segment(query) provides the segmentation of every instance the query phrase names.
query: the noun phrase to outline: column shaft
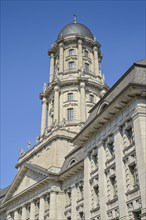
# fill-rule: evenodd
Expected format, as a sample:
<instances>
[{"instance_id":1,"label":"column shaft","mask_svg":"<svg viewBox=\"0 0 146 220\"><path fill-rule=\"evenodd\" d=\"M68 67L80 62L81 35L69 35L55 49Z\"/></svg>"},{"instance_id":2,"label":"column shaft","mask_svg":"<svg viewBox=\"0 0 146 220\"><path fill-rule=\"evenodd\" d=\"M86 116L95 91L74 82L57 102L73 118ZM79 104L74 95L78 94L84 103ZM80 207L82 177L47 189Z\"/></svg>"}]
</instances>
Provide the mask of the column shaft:
<instances>
[{"instance_id":1,"label":"column shaft","mask_svg":"<svg viewBox=\"0 0 146 220\"><path fill-rule=\"evenodd\" d=\"M40 200L39 214L39 220L44 220L45 206L45 202L44 197L41 197Z\"/></svg>"},{"instance_id":2,"label":"column shaft","mask_svg":"<svg viewBox=\"0 0 146 220\"><path fill-rule=\"evenodd\" d=\"M98 55L98 51L97 47L94 47L94 67L95 75L99 75L100 74L99 71L99 62Z\"/></svg>"},{"instance_id":3,"label":"column shaft","mask_svg":"<svg viewBox=\"0 0 146 220\"><path fill-rule=\"evenodd\" d=\"M64 50L62 42L59 46L60 47L59 54L59 72L63 72L64 56Z\"/></svg>"},{"instance_id":4,"label":"column shaft","mask_svg":"<svg viewBox=\"0 0 146 220\"><path fill-rule=\"evenodd\" d=\"M82 61L83 63L82 58L82 40L78 40L78 69L80 69L81 71L83 64Z\"/></svg>"},{"instance_id":5,"label":"column shaft","mask_svg":"<svg viewBox=\"0 0 146 220\"><path fill-rule=\"evenodd\" d=\"M114 136L115 144L115 153L116 171L117 186L118 194L119 208L120 218L123 220L128 220L128 212L126 202L126 198L125 194L126 190L126 183L125 179L126 179L125 175L124 164L122 159L123 157L123 150L122 152L123 146L123 139L119 131L115 132L115 138Z\"/></svg>"},{"instance_id":6,"label":"column shaft","mask_svg":"<svg viewBox=\"0 0 146 220\"><path fill-rule=\"evenodd\" d=\"M106 157L104 148L101 144L100 147L98 149L98 156L99 172L99 195L100 205L101 219L107 219L106 210L107 204L106 206L107 198L107 188L105 171L105 167Z\"/></svg>"},{"instance_id":7,"label":"column shaft","mask_svg":"<svg viewBox=\"0 0 146 220\"><path fill-rule=\"evenodd\" d=\"M52 191L50 194L50 219L52 220L56 220L57 212L56 201L57 203L56 199L57 200L56 192Z\"/></svg>"},{"instance_id":8,"label":"column shaft","mask_svg":"<svg viewBox=\"0 0 146 220\"><path fill-rule=\"evenodd\" d=\"M80 110L81 108L80 114L81 112L80 119L81 117L81 122L85 122L86 120L86 100L85 87L85 83L81 82L80 85L80 108L81 106Z\"/></svg>"},{"instance_id":9,"label":"column shaft","mask_svg":"<svg viewBox=\"0 0 146 220\"><path fill-rule=\"evenodd\" d=\"M25 220L26 220L26 207L24 205L22 208L22 218L20 219Z\"/></svg>"},{"instance_id":10,"label":"column shaft","mask_svg":"<svg viewBox=\"0 0 146 220\"><path fill-rule=\"evenodd\" d=\"M72 208L71 206L72 210L71 215L71 219L77 219L77 212L76 207L77 203L76 205L77 197L77 190L75 185L72 189L72 194L71 192L72 198L72 203L71 204Z\"/></svg>"},{"instance_id":11,"label":"column shaft","mask_svg":"<svg viewBox=\"0 0 146 220\"><path fill-rule=\"evenodd\" d=\"M35 218L35 205L34 201L32 201L30 207L30 220L34 220Z\"/></svg>"},{"instance_id":12,"label":"column shaft","mask_svg":"<svg viewBox=\"0 0 146 220\"><path fill-rule=\"evenodd\" d=\"M55 55L51 54L50 63L50 82L52 82L54 77L54 56Z\"/></svg>"},{"instance_id":13,"label":"column shaft","mask_svg":"<svg viewBox=\"0 0 146 220\"><path fill-rule=\"evenodd\" d=\"M54 122L57 123L59 122L59 90L58 86L55 86L54 91Z\"/></svg>"},{"instance_id":14,"label":"column shaft","mask_svg":"<svg viewBox=\"0 0 146 220\"><path fill-rule=\"evenodd\" d=\"M14 214L14 218L15 220L19 220L19 215L17 210L15 210Z\"/></svg>"},{"instance_id":15,"label":"column shaft","mask_svg":"<svg viewBox=\"0 0 146 220\"><path fill-rule=\"evenodd\" d=\"M143 113L142 115L143 111L142 113L138 113L138 115L136 115L133 121L134 131L135 140L136 152L137 164L138 172L139 184L141 195L141 201L142 207L141 220L145 220L146 218L146 195L145 197L146 189L146 181L143 180L146 180L146 153L145 142L146 138L145 125L145 116Z\"/></svg>"},{"instance_id":16,"label":"column shaft","mask_svg":"<svg viewBox=\"0 0 146 220\"><path fill-rule=\"evenodd\" d=\"M41 134L42 136L44 132L46 127L46 118L47 106L47 102L45 96L42 101L42 111L41 124Z\"/></svg>"},{"instance_id":17,"label":"column shaft","mask_svg":"<svg viewBox=\"0 0 146 220\"><path fill-rule=\"evenodd\" d=\"M91 188L89 180L90 180L91 167L91 163L89 158L88 156L88 154L84 160L84 193L85 191L84 196L84 205L85 219L90 219L91 217L91 211L90 213L91 207Z\"/></svg>"}]
</instances>

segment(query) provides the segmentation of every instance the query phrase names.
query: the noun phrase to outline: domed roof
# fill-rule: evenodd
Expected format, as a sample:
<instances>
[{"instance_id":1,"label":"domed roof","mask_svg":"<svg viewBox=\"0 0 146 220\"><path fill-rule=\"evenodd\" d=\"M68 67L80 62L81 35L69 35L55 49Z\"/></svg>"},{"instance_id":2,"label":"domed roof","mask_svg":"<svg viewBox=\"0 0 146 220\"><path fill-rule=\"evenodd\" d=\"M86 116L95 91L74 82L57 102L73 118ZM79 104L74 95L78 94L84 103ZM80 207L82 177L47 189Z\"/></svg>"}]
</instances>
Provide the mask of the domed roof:
<instances>
[{"instance_id":1,"label":"domed roof","mask_svg":"<svg viewBox=\"0 0 146 220\"><path fill-rule=\"evenodd\" d=\"M87 37L91 39L95 39L94 38L91 32L85 25L78 23L73 23L66 25L60 32L57 39L61 39L60 38L69 36L73 35L77 35Z\"/></svg>"}]
</instances>

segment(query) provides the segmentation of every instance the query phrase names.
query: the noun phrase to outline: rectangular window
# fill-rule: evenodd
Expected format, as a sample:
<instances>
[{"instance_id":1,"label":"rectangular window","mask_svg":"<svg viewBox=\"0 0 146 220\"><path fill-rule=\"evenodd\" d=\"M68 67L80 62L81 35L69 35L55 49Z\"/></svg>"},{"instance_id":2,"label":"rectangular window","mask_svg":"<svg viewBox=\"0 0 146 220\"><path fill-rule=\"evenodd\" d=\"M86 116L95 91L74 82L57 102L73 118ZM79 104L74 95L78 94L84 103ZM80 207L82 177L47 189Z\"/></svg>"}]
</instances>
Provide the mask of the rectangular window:
<instances>
[{"instance_id":1,"label":"rectangular window","mask_svg":"<svg viewBox=\"0 0 146 220\"><path fill-rule=\"evenodd\" d=\"M72 101L73 99L73 93L68 93L67 98L68 101Z\"/></svg>"},{"instance_id":2,"label":"rectangular window","mask_svg":"<svg viewBox=\"0 0 146 220\"><path fill-rule=\"evenodd\" d=\"M85 57L88 57L89 55L89 53L86 49L84 52Z\"/></svg>"},{"instance_id":3,"label":"rectangular window","mask_svg":"<svg viewBox=\"0 0 146 220\"><path fill-rule=\"evenodd\" d=\"M69 121L73 121L73 108L69 108L71 109L67 109L67 120Z\"/></svg>"},{"instance_id":4,"label":"rectangular window","mask_svg":"<svg viewBox=\"0 0 146 220\"><path fill-rule=\"evenodd\" d=\"M131 183L132 187L136 187L138 184L138 182L137 171L135 163L134 165L129 166L130 171L131 175Z\"/></svg>"},{"instance_id":5,"label":"rectangular window","mask_svg":"<svg viewBox=\"0 0 146 220\"><path fill-rule=\"evenodd\" d=\"M73 62L69 62L69 70L75 69L75 63Z\"/></svg>"},{"instance_id":6,"label":"rectangular window","mask_svg":"<svg viewBox=\"0 0 146 220\"><path fill-rule=\"evenodd\" d=\"M89 64L87 63L85 63L85 72L89 72Z\"/></svg>"},{"instance_id":7,"label":"rectangular window","mask_svg":"<svg viewBox=\"0 0 146 220\"><path fill-rule=\"evenodd\" d=\"M74 49L69 49L69 56L75 55L75 53Z\"/></svg>"},{"instance_id":8,"label":"rectangular window","mask_svg":"<svg viewBox=\"0 0 146 220\"><path fill-rule=\"evenodd\" d=\"M113 196L116 196L117 194L117 188L116 177L115 176L110 178L112 189Z\"/></svg>"},{"instance_id":9,"label":"rectangular window","mask_svg":"<svg viewBox=\"0 0 146 220\"><path fill-rule=\"evenodd\" d=\"M94 103L94 95L90 94L89 97L89 101L93 103Z\"/></svg>"}]
</instances>

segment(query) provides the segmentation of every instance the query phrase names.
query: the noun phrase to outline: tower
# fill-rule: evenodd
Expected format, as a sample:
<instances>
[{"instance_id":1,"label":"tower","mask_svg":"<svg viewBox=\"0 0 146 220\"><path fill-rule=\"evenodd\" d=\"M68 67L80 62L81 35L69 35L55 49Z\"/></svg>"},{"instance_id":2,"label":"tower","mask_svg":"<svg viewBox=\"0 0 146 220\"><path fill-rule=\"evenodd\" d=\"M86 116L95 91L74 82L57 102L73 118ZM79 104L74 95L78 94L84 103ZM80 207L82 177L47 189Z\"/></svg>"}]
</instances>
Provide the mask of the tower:
<instances>
[{"instance_id":1,"label":"tower","mask_svg":"<svg viewBox=\"0 0 146 220\"><path fill-rule=\"evenodd\" d=\"M70 141L80 130L83 126L89 114L88 112L106 91L108 89L104 82L104 78L100 68L100 64L102 59L102 55L100 49L100 45L93 36L90 30L85 25L78 23L74 19L74 22L65 26L60 32L54 45L49 49L48 54L50 57L50 76L48 85L44 84L44 88L40 95L42 103L41 130L40 138L37 138L37 143L32 149L20 157L17 166L20 167L24 161L30 163L37 164L53 172L59 172L64 161L64 157L75 147Z\"/></svg>"}]
</instances>

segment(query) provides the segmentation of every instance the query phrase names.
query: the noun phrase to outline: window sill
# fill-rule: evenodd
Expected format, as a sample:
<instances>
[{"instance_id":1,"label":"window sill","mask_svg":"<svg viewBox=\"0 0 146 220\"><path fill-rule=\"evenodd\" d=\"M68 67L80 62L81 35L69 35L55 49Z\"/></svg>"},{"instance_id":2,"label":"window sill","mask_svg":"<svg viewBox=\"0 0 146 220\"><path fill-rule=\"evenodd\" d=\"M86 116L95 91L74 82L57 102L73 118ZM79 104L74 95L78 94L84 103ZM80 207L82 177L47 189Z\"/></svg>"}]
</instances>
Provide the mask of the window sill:
<instances>
[{"instance_id":1,"label":"window sill","mask_svg":"<svg viewBox=\"0 0 146 220\"><path fill-rule=\"evenodd\" d=\"M106 204L108 205L113 203L117 201L118 200L118 196L116 194L113 199L109 200Z\"/></svg>"},{"instance_id":2,"label":"window sill","mask_svg":"<svg viewBox=\"0 0 146 220\"><path fill-rule=\"evenodd\" d=\"M130 193L131 194L139 190L139 186L137 184L133 186L133 189L130 189L125 193L127 197Z\"/></svg>"},{"instance_id":3,"label":"window sill","mask_svg":"<svg viewBox=\"0 0 146 220\"><path fill-rule=\"evenodd\" d=\"M97 203L97 207L92 209L90 212L92 213L99 210L100 209L100 205L98 204Z\"/></svg>"}]
</instances>

